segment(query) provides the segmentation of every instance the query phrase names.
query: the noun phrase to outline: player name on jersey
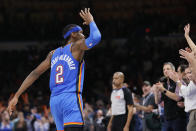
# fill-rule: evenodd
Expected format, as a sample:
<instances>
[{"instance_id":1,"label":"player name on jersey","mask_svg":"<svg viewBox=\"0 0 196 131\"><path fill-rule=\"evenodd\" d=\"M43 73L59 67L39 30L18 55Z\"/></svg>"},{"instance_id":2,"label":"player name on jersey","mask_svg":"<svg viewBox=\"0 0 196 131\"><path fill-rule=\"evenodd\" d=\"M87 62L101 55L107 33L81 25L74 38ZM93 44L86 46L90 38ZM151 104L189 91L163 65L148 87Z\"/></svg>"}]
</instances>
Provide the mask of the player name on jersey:
<instances>
[{"instance_id":1,"label":"player name on jersey","mask_svg":"<svg viewBox=\"0 0 196 131\"><path fill-rule=\"evenodd\" d=\"M51 64L51 68L53 68L53 67L57 62L61 60L62 61L68 62L67 63L68 65L70 70L76 69L76 67L74 63L74 62L71 57L70 57L66 54L62 54L64 55L57 56L52 60Z\"/></svg>"}]
</instances>

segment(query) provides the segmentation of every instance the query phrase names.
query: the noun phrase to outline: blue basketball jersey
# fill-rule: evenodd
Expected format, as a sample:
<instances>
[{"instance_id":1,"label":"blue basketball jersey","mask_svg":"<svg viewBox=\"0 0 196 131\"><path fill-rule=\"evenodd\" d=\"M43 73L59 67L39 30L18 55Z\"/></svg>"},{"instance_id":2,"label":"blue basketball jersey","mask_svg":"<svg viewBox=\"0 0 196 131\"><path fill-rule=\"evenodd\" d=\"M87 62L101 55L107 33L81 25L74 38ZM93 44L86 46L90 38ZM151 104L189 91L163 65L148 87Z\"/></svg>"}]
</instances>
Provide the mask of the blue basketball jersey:
<instances>
[{"instance_id":1,"label":"blue basketball jersey","mask_svg":"<svg viewBox=\"0 0 196 131\"><path fill-rule=\"evenodd\" d=\"M54 52L51 59L51 67L50 80L50 84L51 96L60 95L58 94L64 93L68 93L75 92L82 93L83 88L84 72L84 61L81 63L75 59L72 55L71 50L71 44L65 45L67 46L57 48Z\"/></svg>"}]
</instances>

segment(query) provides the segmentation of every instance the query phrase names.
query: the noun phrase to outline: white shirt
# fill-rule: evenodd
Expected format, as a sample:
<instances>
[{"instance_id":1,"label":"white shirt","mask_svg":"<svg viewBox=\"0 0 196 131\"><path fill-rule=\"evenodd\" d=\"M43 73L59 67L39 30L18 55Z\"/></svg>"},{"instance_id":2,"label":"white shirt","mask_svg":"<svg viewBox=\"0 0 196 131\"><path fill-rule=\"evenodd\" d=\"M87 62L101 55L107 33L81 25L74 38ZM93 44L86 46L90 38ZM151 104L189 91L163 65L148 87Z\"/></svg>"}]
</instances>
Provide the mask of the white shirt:
<instances>
[{"instance_id":1,"label":"white shirt","mask_svg":"<svg viewBox=\"0 0 196 131\"><path fill-rule=\"evenodd\" d=\"M187 85L189 86L181 85L181 87L179 93L179 95L184 97L184 99L185 111L188 112L194 109L196 109L196 86L193 81L189 81L191 82Z\"/></svg>"},{"instance_id":2,"label":"white shirt","mask_svg":"<svg viewBox=\"0 0 196 131\"><path fill-rule=\"evenodd\" d=\"M121 88L122 89L114 90L112 91L111 98L112 103L111 106L112 111L112 115L118 115L125 114L126 112L126 102L125 102L123 89Z\"/></svg>"}]
</instances>

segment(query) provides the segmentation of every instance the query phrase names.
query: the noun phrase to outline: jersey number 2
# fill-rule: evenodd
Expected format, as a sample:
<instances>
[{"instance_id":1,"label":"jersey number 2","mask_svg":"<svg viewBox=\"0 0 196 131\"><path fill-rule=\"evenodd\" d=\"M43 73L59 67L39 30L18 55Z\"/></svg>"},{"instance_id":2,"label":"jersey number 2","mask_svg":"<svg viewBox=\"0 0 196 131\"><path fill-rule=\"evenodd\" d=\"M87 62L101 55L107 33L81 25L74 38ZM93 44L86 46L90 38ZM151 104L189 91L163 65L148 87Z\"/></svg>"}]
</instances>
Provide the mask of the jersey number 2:
<instances>
[{"instance_id":1,"label":"jersey number 2","mask_svg":"<svg viewBox=\"0 0 196 131\"><path fill-rule=\"evenodd\" d=\"M63 66L62 65L58 65L56 68L56 73L57 71L56 76L56 84L59 84L64 82L64 79L62 75L63 75Z\"/></svg>"}]
</instances>

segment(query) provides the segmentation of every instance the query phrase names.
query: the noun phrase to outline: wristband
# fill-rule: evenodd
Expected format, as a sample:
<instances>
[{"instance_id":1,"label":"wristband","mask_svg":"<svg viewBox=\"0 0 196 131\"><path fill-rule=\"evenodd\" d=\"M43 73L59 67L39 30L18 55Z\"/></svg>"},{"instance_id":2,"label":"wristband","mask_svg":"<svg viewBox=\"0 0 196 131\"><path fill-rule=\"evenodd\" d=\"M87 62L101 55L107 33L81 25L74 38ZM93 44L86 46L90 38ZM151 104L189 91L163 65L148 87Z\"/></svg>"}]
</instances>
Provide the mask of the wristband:
<instances>
[{"instance_id":1,"label":"wristband","mask_svg":"<svg viewBox=\"0 0 196 131\"><path fill-rule=\"evenodd\" d=\"M167 92L167 90L165 90L164 89L163 94L166 94Z\"/></svg>"}]
</instances>

